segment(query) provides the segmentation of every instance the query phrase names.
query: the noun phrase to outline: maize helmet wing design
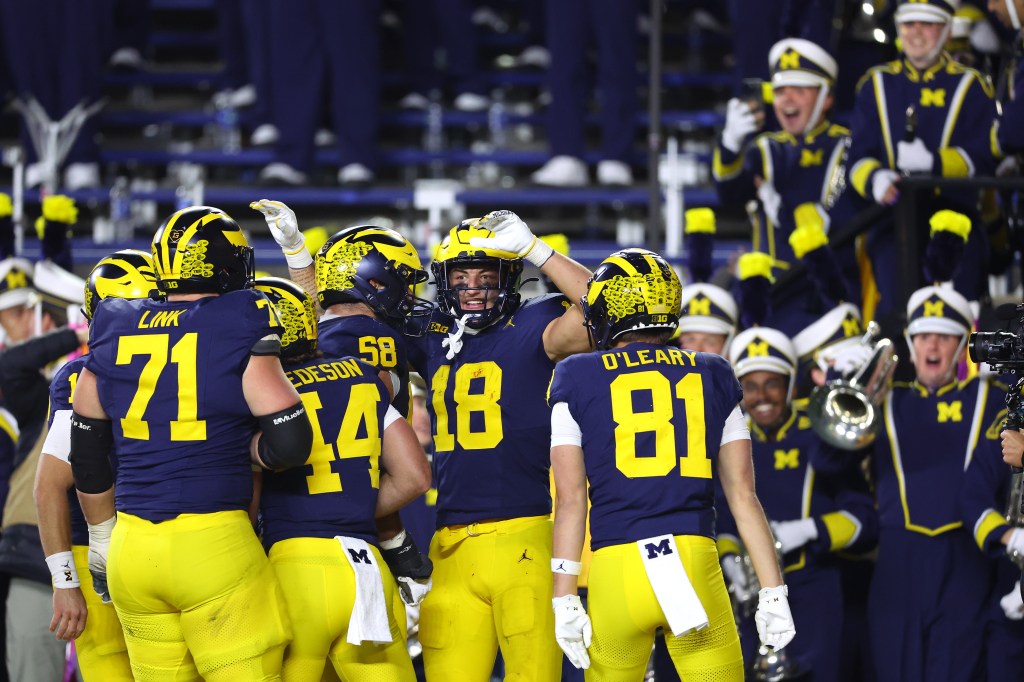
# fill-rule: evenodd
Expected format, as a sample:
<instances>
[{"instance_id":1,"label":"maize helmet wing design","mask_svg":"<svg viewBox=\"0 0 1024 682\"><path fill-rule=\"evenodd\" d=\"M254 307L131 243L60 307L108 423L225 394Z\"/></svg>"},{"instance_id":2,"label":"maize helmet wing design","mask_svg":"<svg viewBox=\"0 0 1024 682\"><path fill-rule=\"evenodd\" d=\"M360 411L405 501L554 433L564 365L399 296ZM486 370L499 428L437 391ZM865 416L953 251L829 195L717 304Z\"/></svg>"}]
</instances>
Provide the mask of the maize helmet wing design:
<instances>
[{"instance_id":1,"label":"maize helmet wing design","mask_svg":"<svg viewBox=\"0 0 1024 682\"><path fill-rule=\"evenodd\" d=\"M123 249L115 252L99 261L94 267L87 278L84 297L83 313L88 320L92 319L99 301L109 297L128 299L146 299L157 288L156 275L151 255L143 251L132 249Z\"/></svg>"},{"instance_id":2,"label":"maize helmet wing design","mask_svg":"<svg viewBox=\"0 0 1024 682\"><path fill-rule=\"evenodd\" d=\"M275 307L284 329L281 340L281 350L283 358L294 357L315 352L317 348L318 336L317 318L312 298L297 284L289 280L276 277L262 277L254 281L254 288L264 293Z\"/></svg>"},{"instance_id":3,"label":"maize helmet wing design","mask_svg":"<svg viewBox=\"0 0 1024 682\"><path fill-rule=\"evenodd\" d=\"M451 230L438 247L431 268L437 288L437 303L442 310L454 318L460 319L468 315L467 326L478 329L486 327L518 307L521 299L519 289L523 266L522 258L515 253L471 245L470 240L477 237L489 238L494 236L493 232L478 226L479 219L464 220ZM453 269L496 268L498 274L496 287L481 287L473 288L486 291L497 289L497 297L492 307L482 310L465 311L461 305L459 293L471 289L463 285L451 285L450 274Z\"/></svg>"},{"instance_id":4,"label":"maize helmet wing design","mask_svg":"<svg viewBox=\"0 0 1024 682\"><path fill-rule=\"evenodd\" d=\"M363 302L387 323L405 333L414 333L412 318L428 317L433 310L430 302L412 295L413 287L426 281L427 276L415 247L402 235L394 229L366 225L348 228L336 233L326 241L316 254L315 267L318 300L323 309L338 303Z\"/></svg>"},{"instance_id":5,"label":"maize helmet wing design","mask_svg":"<svg viewBox=\"0 0 1024 682\"><path fill-rule=\"evenodd\" d=\"M219 294L251 287L255 270L252 250L238 224L220 209L207 206L192 206L177 211L162 224L153 238L152 253L159 290L168 294L215 293Z\"/></svg>"},{"instance_id":6,"label":"maize helmet wing design","mask_svg":"<svg viewBox=\"0 0 1024 682\"><path fill-rule=\"evenodd\" d=\"M589 282L586 297L581 300L586 325L599 349L609 349L618 337L628 332L655 330L673 330L678 327L682 288L678 276L666 260L657 253L642 248L630 248L613 253L598 266Z\"/></svg>"}]
</instances>

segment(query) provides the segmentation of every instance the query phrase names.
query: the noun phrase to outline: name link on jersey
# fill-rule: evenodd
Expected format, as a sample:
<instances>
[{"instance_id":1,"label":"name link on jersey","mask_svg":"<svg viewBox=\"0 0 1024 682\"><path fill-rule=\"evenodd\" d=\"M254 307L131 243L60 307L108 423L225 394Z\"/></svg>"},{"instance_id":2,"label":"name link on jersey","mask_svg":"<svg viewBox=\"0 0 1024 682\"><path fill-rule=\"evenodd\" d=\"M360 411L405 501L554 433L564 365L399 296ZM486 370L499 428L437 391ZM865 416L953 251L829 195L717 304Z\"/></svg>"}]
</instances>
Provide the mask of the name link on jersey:
<instances>
[{"instance_id":1,"label":"name link on jersey","mask_svg":"<svg viewBox=\"0 0 1024 682\"><path fill-rule=\"evenodd\" d=\"M138 329L165 327L173 326L175 327L179 326L179 316L186 311L182 310L172 311L157 311L150 317L151 310L145 310L138 322Z\"/></svg>"}]
</instances>

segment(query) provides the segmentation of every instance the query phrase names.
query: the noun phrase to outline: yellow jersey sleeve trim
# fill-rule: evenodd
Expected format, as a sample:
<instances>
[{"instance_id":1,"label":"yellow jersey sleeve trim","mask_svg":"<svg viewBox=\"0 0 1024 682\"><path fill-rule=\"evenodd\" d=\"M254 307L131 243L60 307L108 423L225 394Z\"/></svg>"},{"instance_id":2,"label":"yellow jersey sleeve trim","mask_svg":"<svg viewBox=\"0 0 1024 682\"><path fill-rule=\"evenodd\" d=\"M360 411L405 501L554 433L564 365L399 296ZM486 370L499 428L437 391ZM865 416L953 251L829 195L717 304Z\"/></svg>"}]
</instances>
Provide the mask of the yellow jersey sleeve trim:
<instances>
[{"instance_id":1,"label":"yellow jersey sleeve trim","mask_svg":"<svg viewBox=\"0 0 1024 682\"><path fill-rule=\"evenodd\" d=\"M713 176L716 181L729 180L738 176L742 170L744 159L742 151L733 162L727 164L722 161L720 147L716 147L714 153L712 170Z\"/></svg>"},{"instance_id":2,"label":"yellow jersey sleeve trim","mask_svg":"<svg viewBox=\"0 0 1024 682\"><path fill-rule=\"evenodd\" d=\"M851 182L858 193L863 197L870 199L871 195L870 189L867 185L871 174L882 167L880 162L876 159L868 157L860 160L854 166L851 173Z\"/></svg>"},{"instance_id":3,"label":"yellow jersey sleeve trim","mask_svg":"<svg viewBox=\"0 0 1024 682\"><path fill-rule=\"evenodd\" d=\"M957 148L946 147L939 150L941 166L941 173L943 177L970 177L973 175L971 163L965 152Z\"/></svg>"},{"instance_id":4,"label":"yellow jersey sleeve trim","mask_svg":"<svg viewBox=\"0 0 1024 682\"><path fill-rule=\"evenodd\" d=\"M983 549L986 538L996 529L1007 524L1005 517L993 509L987 509L975 525L974 539L979 549Z\"/></svg>"},{"instance_id":5,"label":"yellow jersey sleeve trim","mask_svg":"<svg viewBox=\"0 0 1024 682\"><path fill-rule=\"evenodd\" d=\"M861 525L849 512L838 511L824 514L821 519L829 535L830 543L830 550L834 551L848 547L857 539L861 531Z\"/></svg>"}]
</instances>

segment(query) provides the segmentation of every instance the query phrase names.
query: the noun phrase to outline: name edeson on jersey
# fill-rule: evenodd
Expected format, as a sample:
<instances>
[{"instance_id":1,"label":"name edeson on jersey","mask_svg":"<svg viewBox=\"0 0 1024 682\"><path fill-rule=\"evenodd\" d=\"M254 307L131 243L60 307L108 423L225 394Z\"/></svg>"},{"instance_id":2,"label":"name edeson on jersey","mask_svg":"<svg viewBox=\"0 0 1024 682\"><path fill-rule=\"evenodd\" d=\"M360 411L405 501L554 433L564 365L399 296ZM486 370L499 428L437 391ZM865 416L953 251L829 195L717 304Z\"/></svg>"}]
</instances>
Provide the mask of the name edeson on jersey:
<instances>
[{"instance_id":1,"label":"name edeson on jersey","mask_svg":"<svg viewBox=\"0 0 1024 682\"><path fill-rule=\"evenodd\" d=\"M672 348L643 349L634 351L624 351L602 354L601 358L605 369L610 371L618 369L620 365L620 359L624 367L633 367L658 363L674 365L696 366L695 360L696 352Z\"/></svg>"},{"instance_id":2,"label":"name edeson on jersey","mask_svg":"<svg viewBox=\"0 0 1024 682\"><path fill-rule=\"evenodd\" d=\"M364 372L357 361L353 359L347 359L328 363L322 363L309 367L286 371L286 375L295 387L317 382L328 382L340 378L347 378L355 376L363 376Z\"/></svg>"}]
</instances>

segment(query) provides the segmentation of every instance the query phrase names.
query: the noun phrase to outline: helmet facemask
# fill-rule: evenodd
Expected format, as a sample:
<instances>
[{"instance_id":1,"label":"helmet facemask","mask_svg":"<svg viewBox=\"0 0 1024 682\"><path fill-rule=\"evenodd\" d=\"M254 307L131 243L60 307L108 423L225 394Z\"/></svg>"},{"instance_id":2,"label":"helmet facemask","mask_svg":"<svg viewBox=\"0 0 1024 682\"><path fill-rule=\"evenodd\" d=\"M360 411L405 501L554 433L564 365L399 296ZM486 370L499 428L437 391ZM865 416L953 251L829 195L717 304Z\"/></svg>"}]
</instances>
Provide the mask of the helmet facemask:
<instances>
[{"instance_id":1,"label":"helmet facemask","mask_svg":"<svg viewBox=\"0 0 1024 682\"><path fill-rule=\"evenodd\" d=\"M436 260L430 264L437 288L437 302L441 309L455 319L465 319L466 326L479 330L487 327L518 307L521 299L519 288L523 265L522 260L490 257L458 256L445 260ZM497 282L496 286L470 287L463 285L452 285L450 278L452 271L489 268L497 270ZM485 300L489 301L491 292L496 291L496 298L490 306L482 310L467 310L463 308L460 293L470 291L480 291L484 293Z\"/></svg>"}]
</instances>

